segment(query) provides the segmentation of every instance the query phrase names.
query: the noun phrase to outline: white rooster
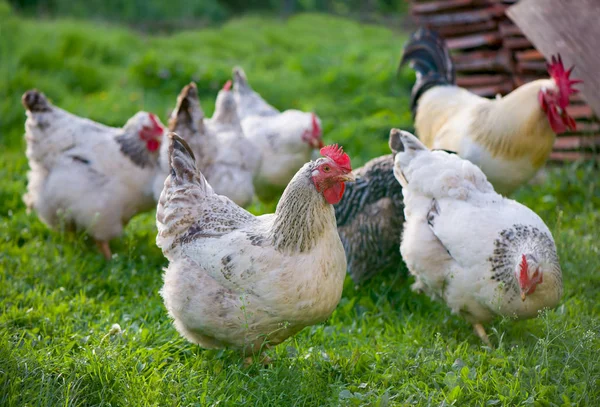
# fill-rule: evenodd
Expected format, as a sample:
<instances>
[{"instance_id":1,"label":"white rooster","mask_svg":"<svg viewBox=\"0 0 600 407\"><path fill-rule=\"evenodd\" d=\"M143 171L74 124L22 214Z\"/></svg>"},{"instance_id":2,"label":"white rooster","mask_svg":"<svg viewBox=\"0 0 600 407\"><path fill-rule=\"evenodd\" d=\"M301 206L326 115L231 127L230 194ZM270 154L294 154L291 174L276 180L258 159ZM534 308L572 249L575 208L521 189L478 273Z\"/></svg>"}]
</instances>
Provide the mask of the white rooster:
<instances>
[{"instance_id":1,"label":"white rooster","mask_svg":"<svg viewBox=\"0 0 600 407\"><path fill-rule=\"evenodd\" d=\"M162 141L164 129L157 117L150 113L139 112L128 121L123 128L113 128L74 115L52 105L40 91L30 90L23 95L22 102L27 111L27 119L25 124L27 148L26 153L29 161L28 190L23 199L29 209L34 209L42 221L50 227L56 227L63 221L66 226L88 231L96 241L102 253L108 259L112 258L108 241L122 234L124 225L137 213L152 209L155 205L152 192L152 185L158 169L158 151Z\"/></svg>"},{"instance_id":2,"label":"white rooster","mask_svg":"<svg viewBox=\"0 0 600 407\"><path fill-rule=\"evenodd\" d=\"M254 184L258 197L263 200L271 200L282 191L299 168L310 159L312 150L323 148L321 124L320 119L313 113L308 113L292 109L280 112L268 103L257 93L250 86L243 70L238 67L233 69L234 87L234 93L245 136L256 145L266 159L262 160L259 168L254 178Z\"/></svg>"},{"instance_id":3,"label":"white rooster","mask_svg":"<svg viewBox=\"0 0 600 407\"><path fill-rule=\"evenodd\" d=\"M555 307L562 296L562 274L554 242L551 233L540 217L525 206L497 194L480 169L470 162L443 151L430 151L411 133L393 129L390 135L390 146L395 155L394 174L403 187L406 221L400 250L409 270L417 278L413 288L445 302L451 309L473 324L476 332L487 345L491 344L482 325L497 315L522 319L535 317L541 309Z\"/></svg>"},{"instance_id":4,"label":"white rooster","mask_svg":"<svg viewBox=\"0 0 600 407\"><path fill-rule=\"evenodd\" d=\"M261 347L276 345L303 328L326 320L334 310L341 296L346 269L346 259L336 226L333 204L339 202L345 189L345 182L353 179L349 158L337 145L323 148L324 157L305 164L296 174L281 197L275 213L256 217L223 196L216 194L195 165L193 154L184 140L171 133L170 153L171 173L167 179L157 208L158 244L169 261L164 277L164 285L161 292L166 306L179 332L189 340L206 348L234 347L246 354L260 351Z\"/></svg>"}]
</instances>

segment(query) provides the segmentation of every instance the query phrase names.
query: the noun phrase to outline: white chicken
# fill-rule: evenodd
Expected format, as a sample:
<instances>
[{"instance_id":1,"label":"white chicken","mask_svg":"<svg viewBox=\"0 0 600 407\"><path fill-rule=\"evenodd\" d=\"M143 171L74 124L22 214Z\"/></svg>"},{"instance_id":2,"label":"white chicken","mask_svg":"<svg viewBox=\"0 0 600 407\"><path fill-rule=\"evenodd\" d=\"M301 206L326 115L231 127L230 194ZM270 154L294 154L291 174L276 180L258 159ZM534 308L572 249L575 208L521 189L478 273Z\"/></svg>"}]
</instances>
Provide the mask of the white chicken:
<instances>
[{"instance_id":1,"label":"white chicken","mask_svg":"<svg viewBox=\"0 0 600 407\"><path fill-rule=\"evenodd\" d=\"M36 211L40 219L50 227L57 227L63 222L67 227L87 230L96 241L102 253L108 259L112 258L108 241L122 234L124 225L137 213L152 209L155 205L152 193L152 185L158 166L158 152L163 136L164 129L157 117L150 113L139 112L128 121L123 128L112 128L74 115L52 105L40 91L30 90L23 95L22 102L27 111L27 119L25 124L27 148L26 152L29 162L28 185L24 200L28 208Z\"/></svg>"},{"instance_id":2,"label":"white chicken","mask_svg":"<svg viewBox=\"0 0 600 407\"><path fill-rule=\"evenodd\" d=\"M218 149L216 137L206 137L207 133L204 123L204 113L200 105L197 88L196 84L192 82L183 88L178 96L176 106L172 112L169 119L168 126L170 132L175 132L186 141L194 153L199 168L204 168L212 165L213 159L217 154ZM164 182L170 171L169 158L169 143L162 143L159 155L159 165L160 169L157 174L153 187L155 200L158 201L163 188Z\"/></svg>"},{"instance_id":3,"label":"white chicken","mask_svg":"<svg viewBox=\"0 0 600 407\"><path fill-rule=\"evenodd\" d=\"M198 143L206 144L206 150L211 153L203 153L201 166L203 174L207 178L217 194L225 195L241 206L247 206L252 202L254 195L253 177L261 161L261 151L256 145L246 138L241 126L237 112L235 99L231 87L231 81L228 81L218 95L213 116L209 119L204 120L204 128L200 128L200 136L203 140Z\"/></svg>"},{"instance_id":4,"label":"white chicken","mask_svg":"<svg viewBox=\"0 0 600 407\"><path fill-rule=\"evenodd\" d=\"M335 145L321 149L325 157L305 164L296 174L281 197L275 213L256 217L226 198L215 193L202 174L196 169L193 154L183 140L171 133L170 151L171 173L167 179L157 208L158 244L169 261L161 294L178 331L189 340L206 348L232 347L247 354L260 351L263 345L274 346L306 327L326 320L334 310L341 296L346 269L346 259L336 226L333 204L339 202L345 189L345 181L353 180L349 157Z\"/></svg>"},{"instance_id":5,"label":"white chicken","mask_svg":"<svg viewBox=\"0 0 600 407\"><path fill-rule=\"evenodd\" d=\"M416 278L414 289L446 302L453 312L461 315L474 326L476 332L486 344L490 344L482 324L489 321L496 315L521 319L536 317L541 309L555 307L562 296L562 274L554 242L551 233L540 217L525 206L497 194L480 169L470 162L443 151L430 151L411 133L393 129L390 135L390 146L395 155L394 174L403 187L406 220L400 250L409 270Z\"/></svg>"},{"instance_id":6,"label":"white chicken","mask_svg":"<svg viewBox=\"0 0 600 407\"><path fill-rule=\"evenodd\" d=\"M233 69L234 87L234 93L244 133L249 140L253 142L262 153L263 157L269 157L262 161L254 178L254 184L257 196L263 200L270 200L277 196L282 191L299 168L310 159L312 150L323 148L321 124L320 119L313 113L308 113L293 109L280 112L268 103L257 93L250 86L243 70L238 67Z\"/></svg>"}]
</instances>

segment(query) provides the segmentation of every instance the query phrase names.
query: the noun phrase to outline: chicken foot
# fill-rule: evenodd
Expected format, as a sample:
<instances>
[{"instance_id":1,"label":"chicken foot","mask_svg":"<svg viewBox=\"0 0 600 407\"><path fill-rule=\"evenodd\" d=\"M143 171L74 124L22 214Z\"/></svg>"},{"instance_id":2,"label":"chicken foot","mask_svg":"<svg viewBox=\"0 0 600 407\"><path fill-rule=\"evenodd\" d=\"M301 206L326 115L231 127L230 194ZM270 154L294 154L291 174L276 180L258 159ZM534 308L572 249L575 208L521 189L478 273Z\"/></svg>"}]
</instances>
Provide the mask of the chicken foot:
<instances>
[{"instance_id":1,"label":"chicken foot","mask_svg":"<svg viewBox=\"0 0 600 407\"><path fill-rule=\"evenodd\" d=\"M96 245L97 245L100 251L107 261L111 260L112 256L109 244L107 241L96 241Z\"/></svg>"},{"instance_id":2,"label":"chicken foot","mask_svg":"<svg viewBox=\"0 0 600 407\"><path fill-rule=\"evenodd\" d=\"M491 348L493 348L493 346L490 341L486 332L482 324L478 323L474 323L473 326L475 332L481 339L485 344Z\"/></svg>"}]
</instances>

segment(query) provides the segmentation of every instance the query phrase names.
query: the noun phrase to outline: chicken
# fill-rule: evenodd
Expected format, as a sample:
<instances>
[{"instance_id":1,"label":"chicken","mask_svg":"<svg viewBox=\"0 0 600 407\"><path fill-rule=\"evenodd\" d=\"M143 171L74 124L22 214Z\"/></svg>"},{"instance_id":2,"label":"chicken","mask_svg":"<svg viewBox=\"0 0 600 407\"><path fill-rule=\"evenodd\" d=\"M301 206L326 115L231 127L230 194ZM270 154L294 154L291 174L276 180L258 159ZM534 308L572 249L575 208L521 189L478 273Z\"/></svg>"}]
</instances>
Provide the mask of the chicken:
<instances>
[{"instance_id":1,"label":"chicken","mask_svg":"<svg viewBox=\"0 0 600 407\"><path fill-rule=\"evenodd\" d=\"M400 250L410 272L417 279L412 288L445 302L453 312L461 315L474 326L476 332L487 345L491 344L482 325L497 315L520 319L536 317L541 309L556 307L562 295L562 274L553 237L541 218L525 206L497 194L480 169L468 161L442 151L430 151L412 134L394 129L390 133L390 147L395 154L394 173L403 188L406 220Z\"/></svg>"},{"instance_id":2,"label":"chicken","mask_svg":"<svg viewBox=\"0 0 600 407\"><path fill-rule=\"evenodd\" d=\"M202 154L202 170L204 175L214 189L217 194L225 195L241 206L247 206L253 201L254 192L253 178L260 164L262 151L250 140L246 137L241 125L237 112L235 99L231 87L231 81L228 81L217 96L214 115L210 119L204 120L203 143L208 143L211 147L206 147L211 153Z\"/></svg>"},{"instance_id":3,"label":"chicken","mask_svg":"<svg viewBox=\"0 0 600 407\"><path fill-rule=\"evenodd\" d=\"M170 132L175 132L187 142L197 159L197 164L201 169L203 162L205 167L212 165L213 158L217 155L218 147L215 137L206 137L207 133L204 123L204 113L200 105L197 88L196 84L192 82L183 88L178 96L176 106L170 115L168 128ZM164 182L170 171L169 158L169 143L162 143L159 155L159 164L160 170L157 175L154 184L154 195L157 202L162 191Z\"/></svg>"},{"instance_id":4,"label":"chicken","mask_svg":"<svg viewBox=\"0 0 600 407\"><path fill-rule=\"evenodd\" d=\"M267 159L262 161L254 178L254 184L257 196L264 201L271 200L280 194L300 167L310 160L312 149L319 149L323 147L321 124L320 119L313 113L308 113L293 109L280 112L263 100L249 85L244 71L239 67L233 69L234 87L234 93L244 133L249 140L253 142Z\"/></svg>"},{"instance_id":5,"label":"chicken","mask_svg":"<svg viewBox=\"0 0 600 407\"><path fill-rule=\"evenodd\" d=\"M325 157L305 164L293 178L280 199L275 213L256 217L223 196L217 194L196 167L193 153L181 138L171 133L170 159L171 173L167 179L157 208L157 243L170 263L164 274L164 285L161 291L166 307L178 330L185 338L206 348L236 348L247 354L259 351L263 345L276 345L303 328L326 320L334 310L341 296L346 269L346 257L337 232L333 207L343 196L346 181L353 180L349 158L338 146L329 146L320 150Z\"/></svg>"},{"instance_id":6,"label":"chicken","mask_svg":"<svg viewBox=\"0 0 600 407\"><path fill-rule=\"evenodd\" d=\"M455 85L453 64L445 44L434 32L422 28L413 35L405 47L401 65L409 62L416 71L417 79L412 92L412 108L415 115L415 128L418 136L427 147L454 151L479 166L499 193L508 195L532 178L544 164L550 155L556 135L571 130L575 130L575 121L568 114L569 96L578 92L572 86L582 81L569 79L572 69L566 71L560 58L553 57L548 67L550 78L534 81L523 85L504 97L492 100L480 97Z\"/></svg>"},{"instance_id":7,"label":"chicken","mask_svg":"<svg viewBox=\"0 0 600 407\"><path fill-rule=\"evenodd\" d=\"M393 158L391 154L370 160L362 167L354 171L356 182L348 184L342 200L334 206L339 234L345 249L348 265L348 272L356 284L362 283L377 273L394 270L403 262L398 249L404 218L402 188L395 178L393 172Z\"/></svg>"},{"instance_id":8,"label":"chicken","mask_svg":"<svg viewBox=\"0 0 600 407\"><path fill-rule=\"evenodd\" d=\"M152 209L155 205L152 193L152 185L158 169L158 151L162 141L164 129L158 118L151 113L139 112L128 121L123 128L112 128L74 115L52 105L40 91L30 90L23 95L22 102L27 111L27 119L25 124L27 148L26 152L29 162L28 185L24 200L29 209L34 209L42 221L50 227L55 228L63 224L70 228L87 230L96 241L102 253L108 259L112 258L108 241L121 235L124 227L135 214Z\"/></svg>"}]
</instances>

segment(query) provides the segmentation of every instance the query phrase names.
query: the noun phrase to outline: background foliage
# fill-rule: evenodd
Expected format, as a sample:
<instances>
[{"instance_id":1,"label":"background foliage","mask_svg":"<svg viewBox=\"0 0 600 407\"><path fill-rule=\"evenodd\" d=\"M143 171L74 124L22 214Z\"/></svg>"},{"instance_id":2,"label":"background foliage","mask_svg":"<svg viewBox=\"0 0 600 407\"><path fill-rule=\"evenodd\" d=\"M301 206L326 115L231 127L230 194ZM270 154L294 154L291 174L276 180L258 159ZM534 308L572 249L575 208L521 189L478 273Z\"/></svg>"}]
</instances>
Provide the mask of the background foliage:
<instances>
[{"instance_id":1,"label":"background foliage","mask_svg":"<svg viewBox=\"0 0 600 407\"><path fill-rule=\"evenodd\" d=\"M27 164L24 154L22 92L34 86L44 91L57 105L80 115L119 127L140 108L156 112L164 120L181 87L192 80L198 81L203 107L210 116L217 91L229 77L232 65L242 64L255 88L277 107L315 110L323 119L326 141L343 143L357 167L370 158L389 152L386 143L390 127L411 128L408 98L414 76L408 69L395 73L404 34L321 14L301 14L288 20L256 16L237 17L218 27L159 35L143 34L103 23L67 19L33 20L16 15L0 0L0 268L0 406L195 406L214 405L279 406L388 406L392 405L447 406L597 406L600 399L600 248L597 240L600 223L600 181L595 166L586 163L551 169L543 184L526 186L515 197L539 213L554 233L564 273L565 295L560 306L537 319L519 322L498 320L487 329L497 349L484 348L469 326L444 306L412 292L403 266L394 275L378 276L359 289L347 279L341 303L328 322L308 329L273 350L274 364L266 368L256 364L245 370L238 355L230 351L205 351L180 338L168 318L158 292L165 260L155 244L154 213L141 214L128 225L124 237L113 242L115 258L107 264L84 234L73 235L47 229L34 214L27 214L21 199L25 189ZM272 209L258 204L253 209L256 213Z\"/></svg>"}]
</instances>

